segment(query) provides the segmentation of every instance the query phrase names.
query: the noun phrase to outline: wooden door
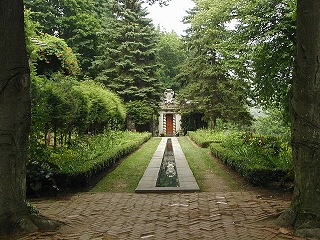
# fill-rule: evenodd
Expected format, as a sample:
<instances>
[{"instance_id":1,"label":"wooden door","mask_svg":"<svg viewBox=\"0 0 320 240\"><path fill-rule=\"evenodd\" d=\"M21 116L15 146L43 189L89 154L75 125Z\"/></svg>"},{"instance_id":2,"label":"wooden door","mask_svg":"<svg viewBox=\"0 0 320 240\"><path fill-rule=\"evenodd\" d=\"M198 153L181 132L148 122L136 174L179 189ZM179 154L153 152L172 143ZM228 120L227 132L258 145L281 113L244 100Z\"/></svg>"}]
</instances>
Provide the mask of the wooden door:
<instances>
[{"instance_id":1,"label":"wooden door","mask_svg":"<svg viewBox=\"0 0 320 240\"><path fill-rule=\"evenodd\" d=\"M173 114L166 114L166 135L169 136L173 136Z\"/></svg>"}]
</instances>

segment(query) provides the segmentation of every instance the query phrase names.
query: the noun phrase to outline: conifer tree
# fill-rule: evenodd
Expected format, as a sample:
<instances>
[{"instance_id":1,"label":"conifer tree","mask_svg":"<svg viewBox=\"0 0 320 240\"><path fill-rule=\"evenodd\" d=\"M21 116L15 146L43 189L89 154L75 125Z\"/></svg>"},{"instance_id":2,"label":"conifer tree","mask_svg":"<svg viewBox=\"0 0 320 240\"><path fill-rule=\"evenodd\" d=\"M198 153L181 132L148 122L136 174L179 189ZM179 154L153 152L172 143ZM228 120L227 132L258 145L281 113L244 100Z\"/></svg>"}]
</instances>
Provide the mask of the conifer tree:
<instances>
[{"instance_id":1,"label":"conifer tree","mask_svg":"<svg viewBox=\"0 0 320 240\"><path fill-rule=\"evenodd\" d=\"M105 26L104 39L105 44L101 46L101 54L94 63L95 71L99 73L96 80L101 82L121 96L128 108L128 129L136 129L135 125L144 125L150 123L154 112L156 111L161 92L161 87L160 83L155 77L158 66L156 62L156 47L157 35L150 19L146 18L147 12L143 9L140 0L112 0L111 7L114 13L112 17L107 18L104 22Z\"/></svg>"},{"instance_id":2,"label":"conifer tree","mask_svg":"<svg viewBox=\"0 0 320 240\"><path fill-rule=\"evenodd\" d=\"M229 53L233 45L230 41L232 33L226 26L225 23L230 21L232 16L230 16L228 9L232 9L233 1L231 0L227 2L215 1L204 1L196 4L196 6L189 14L185 20L192 24L188 30L185 38L190 54L183 66L181 72L177 77L180 81L183 87L179 94L183 113L187 114L196 111L200 111L204 117L203 119L214 129L217 119L245 124L250 123L251 117L246 106L248 102L246 97L247 83L241 79L233 69L234 59ZM225 10L225 14L217 13L213 11L214 7Z\"/></svg>"}]
</instances>

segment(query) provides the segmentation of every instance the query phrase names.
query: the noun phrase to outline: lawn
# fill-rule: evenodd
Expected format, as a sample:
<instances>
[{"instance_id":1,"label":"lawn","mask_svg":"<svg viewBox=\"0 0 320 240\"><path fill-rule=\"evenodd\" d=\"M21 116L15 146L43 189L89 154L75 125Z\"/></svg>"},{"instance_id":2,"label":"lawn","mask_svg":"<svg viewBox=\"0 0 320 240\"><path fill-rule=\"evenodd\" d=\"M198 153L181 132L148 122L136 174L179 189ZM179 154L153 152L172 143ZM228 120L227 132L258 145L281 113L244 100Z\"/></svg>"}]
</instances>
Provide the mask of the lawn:
<instances>
[{"instance_id":1,"label":"lawn","mask_svg":"<svg viewBox=\"0 0 320 240\"><path fill-rule=\"evenodd\" d=\"M239 186L231 177L231 176L222 169L220 167L213 159L209 152L209 148L202 148L198 147L192 143L188 137L180 137L179 142L185 155L189 165L199 186L201 191L205 191L209 188L208 184L205 180L205 176L206 172L210 172L222 178L226 183L229 187L235 191L239 190Z\"/></svg>"},{"instance_id":2,"label":"lawn","mask_svg":"<svg viewBox=\"0 0 320 240\"><path fill-rule=\"evenodd\" d=\"M89 191L96 192L134 192L150 161L162 138L152 138L144 144L136 151L123 160L121 164L113 171L105 177L94 187Z\"/></svg>"},{"instance_id":3,"label":"lawn","mask_svg":"<svg viewBox=\"0 0 320 240\"><path fill-rule=\"evenodd\" d=\"M114 171L110 173L98 183L95 187L90 190L93 192L134 192L156 149L162 138L152 138L138 149L137 151L130 155L125 159L122 162ZM209 148L200 148L196 146L190 141L188 137L179 137L179 142L186 156L188 162L201 190L206 192L209 187L205 181L205 173L210 172L224 179L229 186L234 190L238 190L237 182L236 184L228 173L224 172L212 158L209 153Z\"/></svg>"}]
</instances>

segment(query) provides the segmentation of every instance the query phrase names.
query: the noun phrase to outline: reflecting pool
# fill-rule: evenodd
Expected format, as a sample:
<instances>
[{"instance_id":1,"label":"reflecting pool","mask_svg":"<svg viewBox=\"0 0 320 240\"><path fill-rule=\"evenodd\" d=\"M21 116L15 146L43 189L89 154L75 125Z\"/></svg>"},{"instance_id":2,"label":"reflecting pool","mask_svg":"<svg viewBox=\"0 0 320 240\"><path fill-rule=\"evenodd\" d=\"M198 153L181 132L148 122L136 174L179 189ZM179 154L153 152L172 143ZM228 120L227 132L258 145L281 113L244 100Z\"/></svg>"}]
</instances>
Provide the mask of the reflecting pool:
<instances>
[{"instance_id":1,"label":"reflecting pool","mask_svg":"<svg viewBox=\"0 0 320 240\"><path fill-rule=\"evenodd\" d=\"M172 141L170 137L167 141L166 146L162 160L162 162L160 168L156 185L156 187L179 187L179 181L176 166L174 154L172 145Z\"/></svg>"}]
</instances>

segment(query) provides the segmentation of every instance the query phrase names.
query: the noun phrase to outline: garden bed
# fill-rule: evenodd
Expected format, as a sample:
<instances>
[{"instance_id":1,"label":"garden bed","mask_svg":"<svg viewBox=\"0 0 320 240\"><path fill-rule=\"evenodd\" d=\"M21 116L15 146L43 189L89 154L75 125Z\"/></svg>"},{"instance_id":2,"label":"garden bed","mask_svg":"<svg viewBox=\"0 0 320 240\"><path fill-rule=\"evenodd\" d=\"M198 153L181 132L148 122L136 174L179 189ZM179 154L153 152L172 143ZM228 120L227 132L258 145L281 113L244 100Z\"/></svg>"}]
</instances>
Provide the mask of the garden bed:
<instances>
[{"instance_id":1,"label":"garden bed","mask_svg":"<svg viewBox=\"0 0 320 240\"><path fill-rule=\"evenodd\" d=\"M280 181L289 173L289 169L280 168L274 167L270 167L260 163L259 159L249 159L244 156L242 156L229 149L224 147L219 144L214 144L214 143L210 145L210 150L213 155L220 159L223 163L231 168L240 174L249 182L255 185L267 185L272 182Z\"/></svg>"},{"instance_id":2,"label":"garden bed","mask_svg":"<svg viewBox=\"0 0 320 240\"><path fill-rule=\"evenodd\" d=\"M220 142L214 142L209 145L211 153L220 159L225 164L240 174L249 182L255 185L267 185L273 182L282 182L285 178L287 179L292 169L292 161L291 150L288 143L277 137L273 136L268 136L254 135L250 133L236 132L230 134L225 134L224 140ZM189 136L198 144L198 142L205 142L214 134L210 133L208 137L201 139L203 135L203 131L199 134L195 132ZM218 134L220 139L224 139L220 137L221 133Z\"/></svg>"},{"instance_id":3,"label":"garden bed","mask_svg":"<svg viewBox=\"0 0 320 240\"><path fill-rule=\"evenodd\" d=\"M80 157L78 162L75 162L75 159L67 159L63 162L59 164L61 170L59 170L55 176L55 178L59 187L64 187L73 188L84 187L88 185L96 176L102 172L107 170L108 168L127 155L133 152L142 144L146 141L150 139L151 135L150 133L146 133L142 134L136 134L135 138L127 139L122 139L124 140L117 143L112 144L102 152L98 153L94 156L90 156L90 152L87 158Z\"/></svg>"},{"instance_id":4,"label":"garden bed","mask_svg":"<svg viewBox=\"0 0 320 240\"><path fill-rule=\"evenodd\" d=\"M96 177L107 170L122 158L138 149L142 144L151 138L151 133L114 132L80 139L78 142L69 148L61 148L53 150L46 149L48 157L44 160L40 161L30 161L28 171L27 177L28 193L32 195L40 195L49 193L53 193L59 189L71 189L87 187Z\"/></svg>"}]
</instances>

